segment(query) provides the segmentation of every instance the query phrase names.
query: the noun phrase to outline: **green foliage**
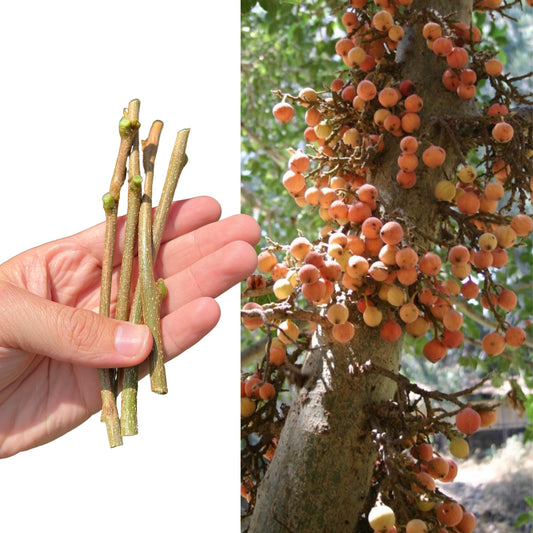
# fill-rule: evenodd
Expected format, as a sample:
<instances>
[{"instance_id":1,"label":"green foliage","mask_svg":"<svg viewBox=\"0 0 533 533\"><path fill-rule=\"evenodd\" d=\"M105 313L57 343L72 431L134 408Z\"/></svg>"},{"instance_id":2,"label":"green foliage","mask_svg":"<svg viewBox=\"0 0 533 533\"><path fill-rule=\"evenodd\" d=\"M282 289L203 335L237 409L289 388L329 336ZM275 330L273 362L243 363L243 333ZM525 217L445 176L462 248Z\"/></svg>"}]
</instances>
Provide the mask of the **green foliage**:
<instances>
[{"instance_id":1,"label":"green foliage","mask_svg":"<svg viewBox=\"0 0 533 533\"><path fill-rule=\"evenodd\" d=\"M526 503L531 507L527 512L521 514L518 518L514 525L515 528L519 528L523 526L529 525L533 525L533 497L526 497L525 499Z\"/></svg>"},{"instance_id":2,"label":"green foliage","mask_svg":"<svg viewBox=\"0 0 533 533\"><path fill-rule=\"evenodd\" d=\"M301 131L293 125L302 122L302 110L298 108L296 119L291 124L282 126L273 119L272 108L280 100L271 93L277 89L296 95L301 88L308 86L328 88L331 78L331 73L338 69L338 63L334 58L334 44L330 37L337 31L339 22L326 14L325 1L313 0L304 3L274 1L248 2L242 1L243 10L241 31L242 81L241 101L242 133L242 212L254 215L263 229L264 233L285 241L295 237L296 226L311 235L317 228L317 222L309 211L301 213L295 207L294 201L286 192L281 181L289 156L287 148L303 147Z\"/></svg>"}]
</instances>

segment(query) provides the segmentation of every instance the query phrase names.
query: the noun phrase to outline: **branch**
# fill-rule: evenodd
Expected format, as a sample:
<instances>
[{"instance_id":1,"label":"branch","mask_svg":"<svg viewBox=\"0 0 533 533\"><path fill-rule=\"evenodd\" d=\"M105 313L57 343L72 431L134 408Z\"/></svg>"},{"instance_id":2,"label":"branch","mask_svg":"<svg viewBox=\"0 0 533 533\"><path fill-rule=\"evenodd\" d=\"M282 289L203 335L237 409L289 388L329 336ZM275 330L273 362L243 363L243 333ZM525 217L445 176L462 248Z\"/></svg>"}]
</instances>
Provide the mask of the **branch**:
<instances>
[{"instance_id":1,"label":"branch","mask_svg":"<svg viewBox=\"0 0 533 533\"><path fill-rule=\"evenodd\" d=\"M129 315L130 310L129 303L131 291L133 264L141 199L142 177L136 174L130 181L128 192L128 207L124 248L120 276L116 315L116 319L133 321ZM127 368L122 371L123 385L121 399L121 432L123 436L137 434L137 391L138 373Z\"/></svg>"},{"instance_id":2,"label":"branch","mask_svg":"<svg viewBox=\"0 0 533 533\"><path fill-rule=\"evenodd\" d=\"M317 312L295 309L294 310L281 304L275 307L259 310L261 309L255 309L241 310L241 316L257 317L259 316L263 318L265 325L277 328L275 322L284 320L288 318L292 320L301 320L315 323L325 328L331 328L332 326L331 322Z\"/></svg>"},{"instance_id":3,"label":"branch","mask_svg":"<svg viewBox=\"0 0 533 533\"><path fill-rule=\"evenodd\" d=\"M265 287L257 289L248 289L248 288L243 291L241 295L241 299L255 298L269 294L273 294L273 282L269 282Z\"/></svg>"},{"instance_id":4,"label":"branch","mask_svg":"<svg viewBox=\"0 0 533 533\"><path fill-rule=\"evenodd\" d=\"M100 295L100 305L99 309L100 315L110 317L111 284L112 278L114 244L118 205L109 193L104 196L104 208L106 216L106 224L104 254L102 262L101 288ZM100 384L102 405L102 411L101 420L105 422L110 447L114 447L122 445L120 425L116 404L115 386L112 369L106 368L99 368L98 375Z\"/></svg>"},{"instance_id":5,"label":"branch","mask_svg":"<svg viewBox=\"0 0 533 533\"><path fill-rule=\"evenodd\" d=\"M473 391L477 389L492 377L490 373L485 376L481 381L467 388L452 394L445 393L438 390L427 390L410 381L408 378L400 374L397 374L387 369L377 365L370 360L365 363L356 365L359 375L363 375L366 371L382 375L396 382L402 389L407 390L425 399L430 399L440 401L445 401L456 404L460 408L466 407L467 403L460 401L459 398L465 396L470 395Z\"/></svg>"},{"instance_id":6,"label":"branch","mask_svg":"<svg viewBox=\"0 0 533 533\"><path fill-rule=\"evenodd\" d=\"M126 174L126 163L131 150L132 144L140 126L138 119L139 114L140 100L132 100L129 104L128 109L124 111L124 116L119 123L119 131L121 140L113 174L110 185L109 192L114 199L118 202L120 194L120 190L125 180Z\"/></svg>"},{"instance_id":7,"label":"branch","mask_svg":"<svg viewBox=\"0 0 533 533\"><path fill-rule=\"evenodd\" d=\"M476 311L470 306L465 302L454 297L453 302L457 309L480 325L494 331L499 327L493 322L480 313ZM533 341L527 337L524 346L533 349Z\"/></svg>"},{"instance_id":8,"label":"branch","mask_svg":"<svg viewBox=\"0 0 533 533\"><path fill-rule=\"evenodd\" d=\"M159 135L163 124L153 122L148 141L143 142L143 165L146 173L145 188L141 203L139 219L139 278L144 321L151 331L153 338L153 346L149 357L151 386L152 391L165 395L168 391L164 366L164 357L160 319L160 300L153 272L154 255L152 245L152 201L153 169L158 143L150 143L151 135L159 140Z\"/></svg>"},{"instance_id":9,"label":"branch","mask_svg":"<svg viewBox=\"0 0 533 533\"><path fill-rule=\"evenodd\" d=\"M133 266L134 257L141 197L141 189L142 179L140 175L139 152L139 136L137 130L134 135L132 146L132 150L129 161L129 172L128 205L126 221L125 236L119 282L116 313L115 318L118 320L128 320ZM135 106L134 113L130 118L138 123L139 106Z\"/></svg>"},{"instance_id":10,"label":"branch","mask_svg":"<svg viewBox=\"0 0 533 533\"><path fill-rule=\"evenodd\" d=\"M102 262L102 271L99 312L103 316L110 317L111 289L117 218L120 190L125 180L127 159L139 127L138 115L140 104L140 100L132 100L119 123L119 131L121 140L114 170L110 185L109 192L104 195L103 200L106 217L106 227L104 251ZM122 445L120 423L116 403L115 381L113 376L114 371L110 369L99 369L98 374L100 383L102 402L102 419L106 424L109 443L111 447Z\"/></svg>"},{"instance_id":11,"label":"branch","mask_svg":"<svg viewBox=\"0 0 533 533\"><path fill-rule=\"evenodd\" d=\"M465 336L463 341L469 344L478 348L482 348L482 344L479 340L470 338ZM512 362L514 359L513 354L506 350L499 354L499 357L502 357ZM533 361L524 358L522 362L533 371Z\"/></svg>"}]
</instances>

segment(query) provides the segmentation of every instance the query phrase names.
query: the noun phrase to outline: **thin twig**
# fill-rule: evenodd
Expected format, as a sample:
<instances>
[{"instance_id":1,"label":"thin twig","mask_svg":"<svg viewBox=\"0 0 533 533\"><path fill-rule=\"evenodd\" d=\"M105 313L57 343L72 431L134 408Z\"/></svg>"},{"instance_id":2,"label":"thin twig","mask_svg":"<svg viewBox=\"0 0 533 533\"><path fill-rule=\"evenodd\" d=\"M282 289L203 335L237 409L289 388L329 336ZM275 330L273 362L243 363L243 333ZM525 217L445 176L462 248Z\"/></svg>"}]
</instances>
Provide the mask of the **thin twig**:
<instances>
[{"instance_id":1,"label":"thin twig","mask_svg":"<svg viewBox=\"0 0 533 533\"><path fill-rule=\"evenodd\" d=\"M128 176L129 185L128 190L128 204L123 252L117 300L116 319L125 320L129 318L134 256L135 255L139 214L142 192L142 178L140 174L140 150L139 135L138 130L134 137L131 152L129 157ZM122 437L138 434L137 411L137 401L138 383L137 372L133 379L129 379L126 384L125 374L126 370L121 369L118 374L122 379L121 412L120 422ZM138 115L130 118L138 120Z\"/></svg>"},{"instance_id":2,"label":"thin twig","mask_svg":"<svg viewBox=\"0 0 533 533\"><path fill-rule=\"evenodd\" d=\"M130 180L128 195L128 207L124 248L121 269L117 302L116 318L120 320L128 320L130 308L129 304L132 280L133 264L142 191L141 192L142 180L141 176L137 175ZM138 375L136 371L132 379L126 379L127 368L122 372L123 382L121 401L121 432L123 436L135 435L138 431L136 402L138 386Z\"/></svg>"},{"instance_id":3,"label":"thin twig","mask_svg":"<svg viewBox=\"0 0 533 533\"><path fill-rule=\"evenodd\" d=\"M121 140L113 174L110 185L109 192L114 199L118 202L121 189L126 177L126 168L127 160L130 154L133 142L140 126L138 118L139 114L140 100L132 100L129 104L127 110L124 110L124 116L119 123L119 131Z\"/></svg>"},{"instance_id":4,"label":"thin twig","mask_svg":"<svg viewBox=\"0 0 533 533\"><path fill-rule=\"evenodd\" d=\"M164 227L166 223L178 181L182 171L187 161L187 157L185 151L190 129L185 129L178 132L174 148L171 157L161 197L154 218L152 230L152 261L154 260L160 247ZM143 154L143 164L147 180L152 178L154 170L154 163L157 152L160 136L163 125L162 121L155 121L146 140L142 142ZM140 323L142 319L141 290L140 282L136 289L130 313L130 322ZM127 390L135 385L138 379L138 367L124 369L124 390L128 396ZM133 399L128 404L127 410L136 411L136 404Z\"/></svg>"},{"instance_id":5,"label":"thin twig","mask_svg":"<svg viewBox=\"0 0 533 533\"><path fill-rule=\"evenodd\" d=\"M364 363L358 366L359 375L364 375L365 372L370 372L382 375L396 382L398 386L415 394L425 399L431 399L439 401L448 401L462 408L466 406L468 402L462 402L459 398L470 395L473 391L477 389L492 377L492 374L490 373L483 377L480 381L469 387L457 392L450 394L442 392L438 390L427 390L412 382L406 377L401 374L395 373L368 360Z\"/></svg>"},{"instance_id":6,"label":"thin twig","mask_svg":"<svg viewBox=\"0 0 533 533\"><path fill-rule=\"evenodd\" d=\"M102 275L99 312L103 316L110 316L111 287L118 206L121 188L125 180L127 159L131 150L132 143L139 126L138 113L140 103L137 99L129 103L128 109L119 123L120 145L109 191L103 198L106 217L106 231L104 249L104 256L102 262ZM114 369L99 369L98 374L100 382L102 402L102 419L106 424L109 443L111 447L122 445L122 441L119 418L116 403L116 398L114 374Z\"/></svg>"},{"instance_id":7,"label":"thin twig","mask_svg":"<svg viewBox=\"0 0 533 533\"><path fill-rule=\"evenodd\" d=\"M317 312L300 309L291 310L285 307L281 304L270 308L256 309L240 309L241 316L252 317L250 318L259 316L263 318L265 325L276 327L274 322L289 318L292 320L299 320L316 323L327 329L332 328L332 323L327 320L328 319Z\"/></svg>"},{"instance_id":8,"label":"thin twig","mask_svg":"<svg viewBox=\"0 0 533 533\"><path fill-rule=\"evenodd\" d=\"M149 357L151 387L154 392L165 395L168 391L166 378L160 320L160 300L153 274L152 238L151 215L152 209L151 190L147 179L147 182L141 204L139 222L139 278L141 289L142 304L144 320L152 332L153 340L152 350Z\"/></svg>"},{"instance_id":9,"label":"thin twig","mask_svg":"<svg viewBox=\"0 0 533 533\"><path fill-rule=\"evenodd\" d=\"M181 173L187 162L186 147L190 129L183 129L178 132L176 140L171 156L160 200L156 212L151 233L152 266L155 260L161 244L163 232ZM150 367L152 390L159 393L164 381L166 389L166 380L164 366L164 357L161 338L159 343L154 335L154 342L157 352L153 350L150 356ZM153 172L153 160L147 139L143 144L143 163L147 177ZM147 296L153 306L152 314L156 312L157 306L157 324L154 320L154 326L159 328L158 334L160 335L159 307L161 300L159 294L153 294L143 297L143 309L145 304L144 298ZM145 320L149 326L146 316L144 308ZM153 267L152 269L152 281L153 279Z\"/></svg>"},{"instance_id":10,"label":"thin twig","mask_svg":"<svg viewBox=\"0 0 533 533\"><path fill-rule=\"evenodd\" d=\"M99 311L101 316L109 316L110 312L110 301L112 270L113 266L114 241L116 228L117 210L117 202L109 195L104 195L104 207L106 215L106 228L104 254L102 264L102 271L100 305ZM101 419L105 422L108 435L108 439L110 447L122 445L122 441L118 414L116 406L116 398L115 387L112 369L107 368L105 369L98 369L98 375L100 383L102 406L102 412Z\"/></svg>"},{"instance_id":11,"label":"thin twig","mask_svg":"<svg viewBox=\"0 0 533 533\"><path fill-rule=\"evenodd\" d=\"M141 191L142 180L140 173L139 136L138 131L134 135L129 162L129 168L128 207L126 221L125 234L117 300L116 314L115 318L118 320L128 320L130 296L131 291L133 264L134 259L141 197L142 189ZM133 111L136 115L130 115L129 118L138 122L138 114L139 108L137 105Z\"/></svg>"},{"instance_id":12,"label":"thin twig","mask_svg":"<svg viewBox=\"0 0 533 533\"><path fill-rule=\"evenodd\" d=\"M496 330L498 327L498 325L490 320L480 313L476 311L470 306L460 299L454 297L453 302L456 308L464 314L473 320L477 323L491 330ZM528 348L533 349L533 341L527 337L523 345Z\"/></svg>"},{"instance_id":13,"label":"thin twig","mask_svg":"<svg viewBox=\"0 0 533 533\"><path fill-rule=\"evenodd\" d=\"M171 156L161 196L154 220L152 232L152 242L154 253L154 259L158 252L161 242L163 232L181 173L187 162L186 148L190 129L183 129L178 132L174 147ZM146 153L145 141L143 144L143 152ZM151 162L147 162L149 166Z\"/></svg>"},{"instance_id":14,"label":"thin twig","mask_svg":"<svg viewBox=\"0 0 533 533\"><path fill-rule=\"evenodd\" d=\"M143 143L143 165L146 173L145 188L141 203L139 222L139 277L144 321L151 330L153 338L153 346L149 358L151 387L153 391L165 395L168 391L164 366L164 356L160 320L160 299L158 294L153 272L154 251L152 245L152 198L153 170L158 143L151 142L150 134L158 139L163 123L153 123L148 140Z\"/></svg>"},{"instance_id":15,"label":"thin twig","mask_svg":"<svg viewBox=\"0 0 533 533\"><path fill-rule=\"evenodd\" d=\"M123 435L132 435L137 434L138 430L137 405L138 379L138 366L124 368L123 379L122 404L121 406L122 416L121 422ZM163 125L162 121L156 121L152 124L147 141L143 141L143 152L149 151L152 155L152 162L148 170L145 166L145 174L147 170L153 176L155 158ZM129 320L133 323L140 324L143 318L141 292L141 285L139 281L137 284L133 300L131 307Z\"/></svg>"}]
</instances>

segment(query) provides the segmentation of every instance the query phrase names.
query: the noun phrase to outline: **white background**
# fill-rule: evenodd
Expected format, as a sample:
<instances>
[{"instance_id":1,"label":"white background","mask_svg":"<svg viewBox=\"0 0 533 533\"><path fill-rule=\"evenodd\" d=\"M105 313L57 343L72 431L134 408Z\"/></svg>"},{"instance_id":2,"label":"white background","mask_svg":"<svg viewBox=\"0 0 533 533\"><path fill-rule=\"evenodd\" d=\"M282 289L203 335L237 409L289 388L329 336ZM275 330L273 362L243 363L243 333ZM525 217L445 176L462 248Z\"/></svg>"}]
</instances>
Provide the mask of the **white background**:
<instances>
[{"instance_id":1,"label":"white background","mask_svg":"<svg viewBox=\"0 0 533 533\"><path fill-rule=\"evenodd\" d=\"M153 119L165 122L156 167L154 199L158 197L177 130L191 127L188 148L189 161L175 195L180 198L208 194L221 201L224 217L239 212L239 2L149 0L73 2L55 1L4 2L0 11L0 224L0 263L26 249L82 230L103 220L101 197L107 190L119 143L117 125L123 109L133 97L141 100L141 139L145 137ZM108 449L105 427L97 416L57 441L0 461L0 530L26 532L144 531L155 530L196 532L237 531L239 520L239 409L238 402L239 350L238 287L218 299L223 311L220 323L205 339L168 365L169 394L163 397L150 393L148 382L142 381L139 393L139 435L125 439L124 447Z\"/></svg>"}]
</instances>

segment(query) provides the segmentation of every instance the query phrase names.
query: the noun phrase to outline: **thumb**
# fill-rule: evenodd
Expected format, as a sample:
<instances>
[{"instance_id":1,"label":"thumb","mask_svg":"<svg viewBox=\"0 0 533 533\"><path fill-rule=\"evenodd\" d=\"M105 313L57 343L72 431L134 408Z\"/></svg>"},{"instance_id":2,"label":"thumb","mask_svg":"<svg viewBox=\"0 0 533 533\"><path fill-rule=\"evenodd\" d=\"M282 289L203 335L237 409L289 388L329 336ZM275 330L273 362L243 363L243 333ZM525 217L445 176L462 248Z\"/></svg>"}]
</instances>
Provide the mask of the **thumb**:
<instances>
[{"instance_id":1,"label":"thumb","mask_svg":"<svg viewBox=\"0 0 533 533\"><path fill-rule=\"evenodd\" d=\"M130 366L138 364L148 356L152 345L152 336L147 326L133 324L101 316L89 310L66 306L35 295L10 283L0 281L0 346L44 355L56 360L79 365L103 368Z\"/></svg>"}]
</instances>

